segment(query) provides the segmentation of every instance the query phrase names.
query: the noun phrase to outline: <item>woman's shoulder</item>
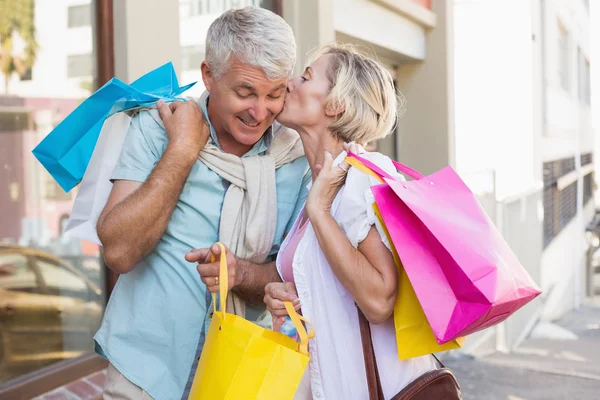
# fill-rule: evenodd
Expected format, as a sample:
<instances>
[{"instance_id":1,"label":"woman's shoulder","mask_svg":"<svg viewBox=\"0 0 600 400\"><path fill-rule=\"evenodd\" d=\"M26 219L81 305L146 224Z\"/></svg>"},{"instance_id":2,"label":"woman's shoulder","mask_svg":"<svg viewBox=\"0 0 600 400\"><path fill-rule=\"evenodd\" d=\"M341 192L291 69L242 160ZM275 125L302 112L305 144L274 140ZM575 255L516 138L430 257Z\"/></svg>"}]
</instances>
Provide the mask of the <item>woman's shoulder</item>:
<instances>
[{"instance_id":1,"label":"woman's shoulder","mask_svg":"<svg viewBox=\"0 0 600 400\"><path fill-rule=\"evenodd\" d=\"M402 175L398 173L391 158L379 152L368 152L360 154L360 157L365 159L381 169L395 178L403 180ZM348 174L347 180L360 182L364 185L368 182L372 184L380 183L379 181L356 168L350 168Z\"/></svg>"}]
</instances>

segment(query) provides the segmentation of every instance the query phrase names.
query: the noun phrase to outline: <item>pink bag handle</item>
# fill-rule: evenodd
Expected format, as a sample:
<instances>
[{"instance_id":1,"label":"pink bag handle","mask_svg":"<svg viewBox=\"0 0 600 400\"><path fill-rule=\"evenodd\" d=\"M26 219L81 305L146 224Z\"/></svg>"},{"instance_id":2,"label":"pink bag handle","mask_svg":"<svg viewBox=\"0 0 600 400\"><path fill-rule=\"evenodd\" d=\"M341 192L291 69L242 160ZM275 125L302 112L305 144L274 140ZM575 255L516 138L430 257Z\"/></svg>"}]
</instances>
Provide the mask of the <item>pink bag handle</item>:
<instances>
[{"instance_id":1,"label":"pink bag handle","mask_svg":"<svg viewBox=\"0 0 600 400\"><path fill-rule=\"evenodd\" d=\"M348 153L347 157L353 158L371 170L381 178L394 179L393 177L376 165L368 160L353 153ZM416 180L422 179L424 176L418 172L392 159L392 161L397 170L403 173Z\"/></svg>"}]
</instances>

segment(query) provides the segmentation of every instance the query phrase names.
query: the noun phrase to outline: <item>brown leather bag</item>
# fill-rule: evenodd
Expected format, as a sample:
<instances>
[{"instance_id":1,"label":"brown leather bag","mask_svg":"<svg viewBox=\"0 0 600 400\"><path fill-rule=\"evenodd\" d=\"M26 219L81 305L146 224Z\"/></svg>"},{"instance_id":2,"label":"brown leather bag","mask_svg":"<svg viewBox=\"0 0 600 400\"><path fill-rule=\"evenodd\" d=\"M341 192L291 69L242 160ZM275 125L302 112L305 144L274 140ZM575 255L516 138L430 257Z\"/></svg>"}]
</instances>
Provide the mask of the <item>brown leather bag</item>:
<instances>
[{"instance_id":1,"label":"brown leather bag","mask_svg":"<svg viewBox=\"0 0 600 400\"><path fill-rule=\"evenodd\" d=\"M453 373L448 369L433 355L436 361L440 364L441 368L427 372L416 379L397 394L390 400L462 400L460 387ZM370 324L360 309L357 307L359 317L360 329L369 394L369 400L385 400L382 389L371 336Z\"/></svg>"}]
</instances>

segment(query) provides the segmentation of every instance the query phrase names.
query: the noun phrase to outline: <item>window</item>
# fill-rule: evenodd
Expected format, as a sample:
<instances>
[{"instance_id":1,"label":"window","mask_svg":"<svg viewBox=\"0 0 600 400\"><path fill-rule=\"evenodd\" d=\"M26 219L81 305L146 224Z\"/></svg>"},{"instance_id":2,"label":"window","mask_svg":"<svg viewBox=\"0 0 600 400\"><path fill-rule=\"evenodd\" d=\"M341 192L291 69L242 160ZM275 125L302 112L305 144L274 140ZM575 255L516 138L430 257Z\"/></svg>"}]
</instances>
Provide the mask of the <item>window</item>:
<instances>
[{"instance_id":1,"label":"window","mask_svg":"<svg viewBox=\"0 0 600 400\"><path fill-rule=\"evenodd\" d=\"M82 277L70 271L65 267L57 264L56 262L38 257L36 259L36 263L47 291L49 294L88 299L88 287Z\"/></svg>"},{"instance_id":2,"label":"window","mask_svg":"<svg viewBox=\"0 0 600 400\"><path fill-rule=\"evenodd\" d=\"M590 105L591 103L591 86L590 65L589 61L582 52L580 47L578 50L578 96L580 101L585 104Z\"/></svg>"},{"instance_id":3,"label":"window","mask_svg":"<svg viewBox=\"0 0 600 400\"><path fill-rule=\"evenodd\" d=\"M24 255L15 253L0 253L0 293L4 290L32 293L37 291L37 280L35 274L28 264L28 260Z\"/></svg>"},{"instance_id":4,"label":"window","mask_svg":"<svg viewBox=\"0 0 600 400\"><path fill-rule=\"evenodd\" d=\"M204 46L187 46L181 48L182 58L182 71L200 71L200 66L205 57Z\"/></svg>"},{"instance_id":5,"label":"window","mask_svg":"<svg viewBox=\"0 0 600 400\"><path fill-rule=\"evenodd\" d=\"M566 91L570 91L570 70L569 65L571 60L569 53L569 34L567 30L559 22L558 57L559 57L558 62L560 82L561 87Z\"/></svg>"},{"instance_id":6,"label":"window","mask_svg":"<svg viewBox=\"0 0 600 400\"><path fill-rule=\"evenodd\" d=\"M180 82L187 82L198 81L196 85L184 94L190 96L200 96L204 90L200 69L200 65L205 56L205 47L206 33L209 27L218 16L227 10L233 8L242 8L246 6L259 6L281 15L283 0L179 0L180 34L181 56L182 64Z\"/></svg>"},{"instance_id":7,"label":"window","mask_svg":"<svg viewBox=\"0 0 600 400\"><path fill-rule=\"evenodd\" d=\"M196 16L208 14L210 11L210 0L180 0L179 6L180 8L180 18L185 19L190 18Z\"/></svg>"},{"instance_id":8,"label":"window","mask_svg":"<svg viewBox=\"0 0 600 400\"><path fill-rule=\"evenodd\" d=\"M69 55L67 60L68 64L67 69L67 78L75 78L88 77L92 76L93 71L92 70L92 54L79 54L77 55Z\"/></svg>"},{"instance_id":9,"label":"window","mask_svg":"<svg viewBox=\"0 0 600 400\"><path fill-rule=\"evenodd\" d=\"M563 229L575 216L577 212L577 183L576 176L574 181L563 188L559 188L559 180L564 177L569 178L575 170L575 159L571 157L555 161L544 163L543 167L544 181L543 197L544 219L543 223L544 237L544 247L548 245Z\"/></svg>"},{"instance_id":10,"label":"window","mask_svg":"<svg viewBox=\"0 0 600 400\"><path fill-rule=\"evenodd\" d=\"M33 148L59 123L67 117L83 100L81 81L97 82L95 62L113 51L110 46L95 49L96 40L105 45L107 35L96 35L96 8L99 21L110 21L105 16L113 2L108 0L66 1L29 1L5 1L1 7L0 32L8 29L7 23L11 23L19 40L19 54L23 54L32 69L18 80L14 74L8 81L0 73L0 161L0 398L34 398L58 386L94 372L84 368L89 359L94 359L93 336L103 315L107 289L104 266L101 262L99 247L64 232L64 216L70 214L75 193L65 193L32 154ZM76 54L65 56L65 48L72 48ZM103 366L98 362L93 368L99 369ZM65 370L69 370L70 378L65 378ZM102 2L107 7L94 7ZM96 59L96 51L103 51ZM98 24L101 29L108 24ZM58 66L51 60L58 60Z\"/></svg>"},{"instance_id":11,"label":"window","mask_svg":"<svg viewBox=\"0 0 600 400\"><path fill-rule=\"evenodd\" d=\"M594 186L594 174L593 172L584 176L583 181L583 204L586 205L593 198Z\"/></svg>"},{"instance_id":12,"label":"window","mask_svg":"<svg viewBox=\"0 0 600 400\"><path fill-rule=\"evenodd\" d=\"M584 175L583 180L583 205L587 205L588 202L592 199L595 187L595 183L594 179L595 175L593 171ZM581 155L581 166L584 167L593 165L593 153L587 153Z\"/></svg>"},{"instance_id":13,"label":"window","mask_svg":"<svg viewBox=\"0 0 600 400\"><path fill-rule=\"evenodd\" d=\"M73 28L91 26L91 9L90 4L71 6L68 9L68 27Z\"/></svg>"},{"instance_id":14,"label":"window","mask_svg":"<svg viewBox=\"0 0 600 400\"><path fill-rule=\"evenodd\" d=\"M222 0L179 0L180 16L181 19L186 19L197 16L212 14L218 15L230 8L241 8L247 6L260 6L264 8L271 9L271 4L274 1L248 0L228 0L230 1Z\"/></svg>"}]
</instances>

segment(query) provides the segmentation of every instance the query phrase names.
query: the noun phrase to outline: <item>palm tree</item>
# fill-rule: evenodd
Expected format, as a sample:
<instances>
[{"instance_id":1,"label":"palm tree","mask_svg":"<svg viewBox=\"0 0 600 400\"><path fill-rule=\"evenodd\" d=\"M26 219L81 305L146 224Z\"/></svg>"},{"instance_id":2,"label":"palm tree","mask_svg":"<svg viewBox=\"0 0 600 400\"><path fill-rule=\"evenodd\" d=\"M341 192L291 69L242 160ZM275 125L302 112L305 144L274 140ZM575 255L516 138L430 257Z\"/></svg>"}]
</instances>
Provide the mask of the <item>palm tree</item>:
<instances>
[{"instance_id":1,"label":"palm tree","mask_svg":"<svg viewBox=\"0 0 600 400\"><path fill-rule=\"evenodd\" d=\"M0 0L0 69L5 78L5 93L8 93L8 86L10 78L15 71L22 78L28 73L34 64L38 48L35 38L34 5L34 0ZM25 44L23 54L13 54L13 47L15 35L19 36Z\"/></svg>"}]
</instances>

